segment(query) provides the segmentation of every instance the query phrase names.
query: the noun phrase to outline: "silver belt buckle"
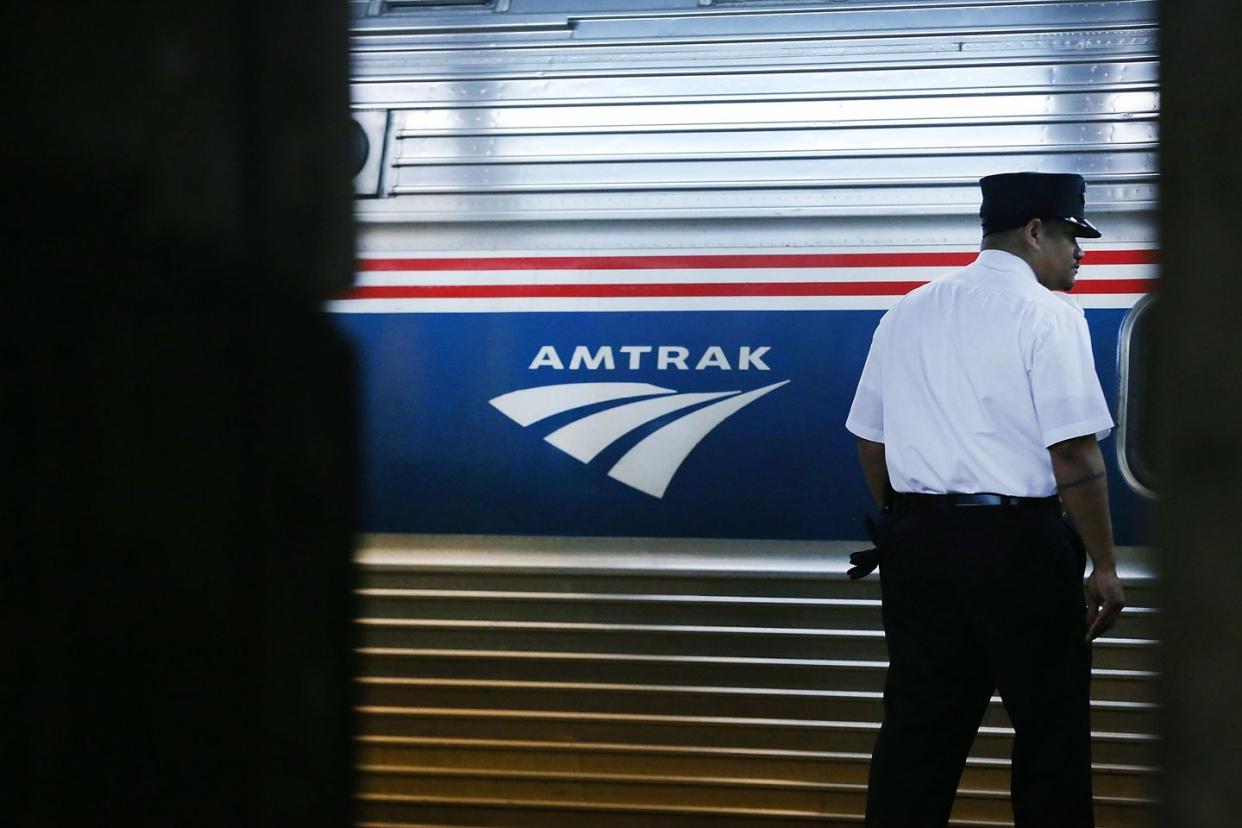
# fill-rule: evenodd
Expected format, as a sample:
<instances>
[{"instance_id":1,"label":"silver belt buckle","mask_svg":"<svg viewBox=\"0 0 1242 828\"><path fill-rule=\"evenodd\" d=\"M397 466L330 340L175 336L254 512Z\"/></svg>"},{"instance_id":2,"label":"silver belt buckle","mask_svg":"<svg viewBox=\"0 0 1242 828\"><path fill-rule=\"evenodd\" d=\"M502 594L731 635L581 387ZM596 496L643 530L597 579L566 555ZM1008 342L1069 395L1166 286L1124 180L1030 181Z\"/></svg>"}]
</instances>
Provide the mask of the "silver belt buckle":
<instances>
[{"instance_id":1,"label":"silver belt buckle","mask_svg":"<svg viewBox=\"0 0 1242 828\"><path fill-rule=\"evenodd\" d=\"M953 505L960 506L970 507L977 506L996 506L1005 504L1005 498L999 495L979 493L959 496L968 499L963 502L957 502Z\"/></svg>"}]
</instances>

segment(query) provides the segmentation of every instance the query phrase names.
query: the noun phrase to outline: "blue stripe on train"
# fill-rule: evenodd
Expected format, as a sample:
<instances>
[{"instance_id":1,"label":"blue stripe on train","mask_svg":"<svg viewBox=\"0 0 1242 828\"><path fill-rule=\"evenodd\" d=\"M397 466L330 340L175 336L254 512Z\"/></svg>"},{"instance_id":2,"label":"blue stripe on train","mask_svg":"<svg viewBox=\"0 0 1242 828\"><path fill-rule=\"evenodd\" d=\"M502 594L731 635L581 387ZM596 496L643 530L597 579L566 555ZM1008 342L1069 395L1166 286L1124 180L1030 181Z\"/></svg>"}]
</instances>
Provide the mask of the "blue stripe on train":
<instances>
[{"instance_id":1,"label":"blue stripe on train","mask_svg":"<svg viewBox=\"0 0 1242 828\"><path fill-rule=\"evenodd\" d=\"M842 426L880 311L745 312L710 312L441 314L340 314L337 321L356 344L362 373L365 472L364 529L370 532L816 539L861 539L861 516L870 508L851 437ZM620 439L585 466L541 439L559 426L609 404L567 412L523 428L490 405L488 399L518 389L561 382L646 382L681 392L751 390L783 380L790 382L739 411L710 432L680 467L661 500L608 478L607 471L631 446L685 411L656 420ZM629 370L619 345L683 346L691 351L691 367L708 346L720 346L734 370L654 370L654 354L645 354L640 370ZM1125 311L1088 311L1098 370L1110 401L1116 397L1116 336ZM1111 436L1106 445L1119 543L1139 543L1146 537L1141 500L1127 489L1116 472ZM575 346L614 346L615 370L528 369L535 355L542 346L553 345L567 365ZM771 347L762 359L771 370L736 370L739 347Z\"/></svg>"}]
</instances>

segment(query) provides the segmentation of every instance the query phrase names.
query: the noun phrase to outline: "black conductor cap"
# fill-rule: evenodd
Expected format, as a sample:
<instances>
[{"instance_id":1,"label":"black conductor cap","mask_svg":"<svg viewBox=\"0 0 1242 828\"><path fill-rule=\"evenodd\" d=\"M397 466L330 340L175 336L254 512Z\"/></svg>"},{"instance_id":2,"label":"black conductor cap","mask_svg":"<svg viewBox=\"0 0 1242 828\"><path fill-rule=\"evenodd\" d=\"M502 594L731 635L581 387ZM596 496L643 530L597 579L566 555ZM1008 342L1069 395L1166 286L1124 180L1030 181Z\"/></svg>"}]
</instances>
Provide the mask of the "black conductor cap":
<instances>
[{"instance_id":1,"label":"black conductor cap","mask_svg":"<svg viewBox=\"0 0 1242 828\"><path fill-rule=\"evenodd\" d=\"M1018 172L986 176L979 181L982 192L980 215L984 235L1020 227L1033 218L1063 220L1075 226L1075 236L1098 238L1102 235L1085 217L1085 179L1080 175Z\"/></svg>"}]
</instances>

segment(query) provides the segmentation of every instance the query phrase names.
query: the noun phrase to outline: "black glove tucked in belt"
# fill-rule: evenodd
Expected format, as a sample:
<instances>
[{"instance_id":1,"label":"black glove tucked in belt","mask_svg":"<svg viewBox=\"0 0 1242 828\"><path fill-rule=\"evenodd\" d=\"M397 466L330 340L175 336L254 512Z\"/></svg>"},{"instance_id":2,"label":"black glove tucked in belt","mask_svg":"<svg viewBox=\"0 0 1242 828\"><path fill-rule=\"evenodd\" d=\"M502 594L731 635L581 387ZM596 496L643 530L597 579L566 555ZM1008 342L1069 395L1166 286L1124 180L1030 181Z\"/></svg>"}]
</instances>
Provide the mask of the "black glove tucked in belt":
<instances>
[{"instance_id":1,"label":"black glove tucked in belt","mask_svg":"<svg viewBox=\"0 0 1242 828\"><path fill-rule=\"evenodd\" d=\"M878 519L874 519L869 515L863 519L869 536L875 547L852 553L850 557L851 568L846 572L850 580L858 580L869 574L879 566L884 551L890 547L894 542L892 527L893 517L889 508L885 507L881 511Z\"/></svg>"}]
</instances>

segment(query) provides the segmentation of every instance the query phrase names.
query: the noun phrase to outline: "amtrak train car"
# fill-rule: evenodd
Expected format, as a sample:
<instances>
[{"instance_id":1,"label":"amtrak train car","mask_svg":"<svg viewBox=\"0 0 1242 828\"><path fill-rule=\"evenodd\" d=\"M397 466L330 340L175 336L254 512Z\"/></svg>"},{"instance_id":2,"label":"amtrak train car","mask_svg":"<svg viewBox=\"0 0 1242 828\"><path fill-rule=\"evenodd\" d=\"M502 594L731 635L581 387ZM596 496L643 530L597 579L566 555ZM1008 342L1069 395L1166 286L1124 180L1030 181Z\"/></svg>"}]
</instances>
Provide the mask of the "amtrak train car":
<instances>
[{"instance_id":1,"label":"amtrak train car","mask_svg":"<svg viewBox=\"0 0 1242 828\"><path fill-rule=\"evenodd\" d=\"M356 285L329 307L358 352L363 379L366 543L362 551L362 806L367 822L478 825L858 825L885 664L875 576L855 585L844 581L845 553L863 546L862 518L872 507L844 421L878 318L903 293L974 260L980 242L978 178L1003 171L1080 172L1088 181L1088 215L1105 236L1090 242L1073 297L1086 311L1098 372L1120 425L1107 440L1113 515L1131 602L1114 635L1096 645L1096 811L1101 825L1141 825L1150 805L1154 699L1145 506L1154 490L1141 439L1142 353L1158 259L1155 229L1158 90L1155 3L986 0L373 0L353 3L351 92L358 141ZM962 824L1006 822L1007 723L997 702L972 755L954 817Z\"/></svg>"}]
</instances>

